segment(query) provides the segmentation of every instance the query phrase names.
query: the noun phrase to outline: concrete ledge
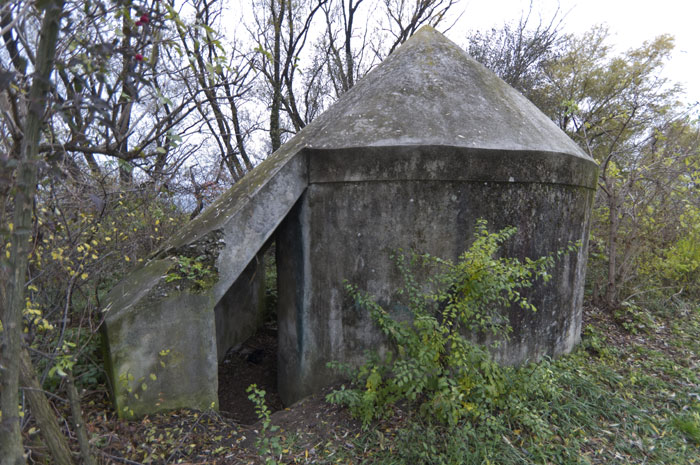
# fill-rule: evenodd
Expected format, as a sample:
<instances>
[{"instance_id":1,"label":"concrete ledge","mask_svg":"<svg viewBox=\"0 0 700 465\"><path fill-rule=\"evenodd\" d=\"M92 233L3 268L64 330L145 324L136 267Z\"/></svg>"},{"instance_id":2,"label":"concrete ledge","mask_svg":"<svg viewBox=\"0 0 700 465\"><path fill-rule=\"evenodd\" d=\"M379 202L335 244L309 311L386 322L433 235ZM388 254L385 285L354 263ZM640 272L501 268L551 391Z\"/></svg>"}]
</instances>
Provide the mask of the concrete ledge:
<instances>
[{"instance_id":1,"label":"concrete ledge","mask_svg":"<svg viewBox=\"0 0 700 465\"><path fill-rule=\"evenodd\" d=\"M407 180L426 180L490 182L536 182L596 188L597 180L597 165L594 161L566 153L539 151L516 151L472 148L438 145L420 145L416 146L358 147L332 149L309 149L309 182L313 184L321 183Z\"/></svg>"}]
</instances>

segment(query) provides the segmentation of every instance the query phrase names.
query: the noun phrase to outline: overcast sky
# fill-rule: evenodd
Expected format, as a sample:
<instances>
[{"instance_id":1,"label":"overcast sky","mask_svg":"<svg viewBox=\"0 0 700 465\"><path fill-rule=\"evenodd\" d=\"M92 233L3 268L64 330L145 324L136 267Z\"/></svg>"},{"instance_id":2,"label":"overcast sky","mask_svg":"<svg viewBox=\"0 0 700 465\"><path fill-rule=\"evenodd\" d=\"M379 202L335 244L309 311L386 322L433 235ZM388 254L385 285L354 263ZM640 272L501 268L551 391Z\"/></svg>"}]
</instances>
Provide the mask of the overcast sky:
<instances>
[{"instance_id":1,"label":"overcast sky","mask_svg":"<svg viewBox=\"0 0 700 465\"><path fill-rule=\"evenodd\" d=\"M661 34L669 33L675 37L675 51L665 69L666 77L683 85L688 103L700 102L700 0L532 0L533 9L531 24L535 25L540 17L546 21L550 20L558 8L565 17L563 31L581 34L597 24L608 24L610 39L620 53L637 47ZM454 14L463 13L456 26L447 33L448 37L460 45L464 45L468 30L486 30L492 27L500 28L505 22L517 22L523 11L528 11L531 0L459 0L453 10ZM250 0L228 0L235 15L243 14L247 19L251 15ZM229 33L241 27L241 21L233 21Z\"/></svg>"},{"instance_id":2,"label":"overcast sky","mask_svg":"<svg viewBox=\"0 0 700 465\"><path fill-rule=\"evenodd\" d=\"M611 35L611 42L616 44L620 51L639 46L645 41L665 33L675 36L675 51L665 70L667 77L682 84L686 88L687 102L700 102L700 0L559 0L533 0L533 19L537 20L539 14L545 20L550 19L558 6L566 16L563 30L580 34L596 24L607 24ZM453 30L448 34L452 39L461 43L465 32L470 29L484 29L501 26L505 21L518 21L522 11L529 9L530 0L464 0L457 8L464 12L460 22L459 31Z\"/></svg>"}]
</instances>

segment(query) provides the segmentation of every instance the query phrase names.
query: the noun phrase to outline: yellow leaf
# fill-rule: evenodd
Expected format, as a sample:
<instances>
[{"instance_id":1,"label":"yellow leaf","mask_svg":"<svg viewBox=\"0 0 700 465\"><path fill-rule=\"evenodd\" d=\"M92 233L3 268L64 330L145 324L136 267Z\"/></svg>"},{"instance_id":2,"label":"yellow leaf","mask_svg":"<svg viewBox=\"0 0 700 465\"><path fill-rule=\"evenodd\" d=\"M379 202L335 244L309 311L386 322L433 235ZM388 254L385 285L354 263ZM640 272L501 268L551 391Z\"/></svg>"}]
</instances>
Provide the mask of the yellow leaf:
<instances>
[{"instance_id":1,"label":"yellow leaf","mask_svg":"<svg viewBox=\"0 0 700 465\"><path fill-rule=\"evenodd\" d=\"M125 255L125 257L124 257L126 262L129 262L130 260L130 258L129 257Z\"/></svg>"},{"instance_id":2,"label":"yellow leaf","mask_svg":"<svg viewBox=\"0 0 700 465\"><path fill-rule=\"evenodd\" d=\"M86 280L88 277L88 273L82 273L81 275L81 279Z\"/></svg>"}]
</instances>

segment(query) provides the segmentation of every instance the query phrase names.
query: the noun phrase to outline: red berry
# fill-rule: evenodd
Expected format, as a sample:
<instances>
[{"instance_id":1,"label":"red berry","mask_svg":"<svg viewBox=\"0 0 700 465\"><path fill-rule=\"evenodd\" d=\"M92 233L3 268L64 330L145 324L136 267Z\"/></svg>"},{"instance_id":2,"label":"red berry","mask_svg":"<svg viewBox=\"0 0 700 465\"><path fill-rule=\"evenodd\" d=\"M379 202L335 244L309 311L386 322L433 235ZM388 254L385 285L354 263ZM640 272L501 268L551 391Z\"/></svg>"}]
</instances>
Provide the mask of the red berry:
<instances>
[{"instance_id":1,"label":"red berry","mask_svg":"<svg viewBox=\"0 0 700 465\"><path fill-rule=\"evenodd\" d=\"M138 53L137 52L134 56L134 59L138 61L143 61L144 58L142 54Z\"/></svg>"},{"instance_id":2,"label":"red berry","mask_svg":"<svg viewBox=\"0 0 700 465\"><path fill-rule=\"evenodd\" d=\"M145 24L149 23L149 18L147 14L143 14L142 16L141 14L140 21L141 23Z\"/></svg>"},{"instance_id":3,"label":"red berry","mask_svg":"<svg viewBox=\"0 0 700 465\"><path fill-rule=\"evenodd\" d=\"M135 24L135 26L141 26L143 24L142 21L138 20L140 21L136 21Z\"/></svg>"}]
</instances>

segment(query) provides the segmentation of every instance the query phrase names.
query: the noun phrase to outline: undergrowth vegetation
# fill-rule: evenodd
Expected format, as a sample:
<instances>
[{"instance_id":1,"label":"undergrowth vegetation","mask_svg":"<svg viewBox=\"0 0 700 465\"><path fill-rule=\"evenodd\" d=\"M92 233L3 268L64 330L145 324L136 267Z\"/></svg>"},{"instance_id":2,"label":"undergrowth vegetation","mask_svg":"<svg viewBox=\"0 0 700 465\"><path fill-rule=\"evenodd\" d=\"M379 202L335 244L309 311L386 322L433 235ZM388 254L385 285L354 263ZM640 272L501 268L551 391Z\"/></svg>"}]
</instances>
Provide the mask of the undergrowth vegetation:
<instances>
[{"instance_id":1,"label":"undergrowth vegetation","mask_svg":"<svg viewBox=\"0 0 700 465\"><path fill-rule=\"evenodd\" d=\"M329 396L329 400L347 405L367 425L387 412L387 408L399 402L409 402L422 417L453 426L462 421L482 418L494 409L519 409L520 391L512 387L526 382L513 379L515 372L499 365L491 359L487 348L470 341L469 335L486 334L495 341L491 345L498 346L512 329L507 319L502 317L505 308L514 305L525 311L537 311L521 292L531 286L536 279L549 280L549 271L555 262L555 255L544 256L536 260L499 257L501 247L517 230L511 227L489 234L485 220L478 220L473 244L454 262L425 254L399 252L394 258L404 280L404 287L398 292L405 297L412 317L410 321L397 321L380 305L369 296L348 284L348 290L358 305L369 311L373 319L391 343L393 351L382 360L375 354L368 354L368 361L357 370L333 364L337 368L349 371L357 389L340 389ZM427 269L428 283L418 283L415 272L418 267ZM548 383L531 376L532 382L523 388L538 390ZM523 412L522 418L533 425L541 423L531 412ZM573 252L577 247L572 246L566 251Z\"/></svg>"},{"instance_id":2,"label":"undergrowth vegetation","mask_svg":"<svg viewBox=\"0 0 700 465\"><path fill-rule=\"evenodd\" d=\"M105 414L110 408L96 392L86 397L85 406L93 444L98 447L105 463L183 463L260 464L265 462L332 464L597 464L700 464L700 444L697 436L700 404L700 305L677 297L645 309L653 325L631 333L603 309L585 307L582 343L568 356L507 370L503 379L509 405L490 405L477 418L469 417L451 425L425 415L408 403L400 401L386 407L380 418L372 420L365 426L344 416L346 410L314 399L276 414L266 409L262 391L251 387L261 420L257 425L243 426L213 412L181 411L150 416L140 421L122 421Z\"/></svg>"},{"instance_id":3,"label":"undergrowth vegetation","mask_svg":"<svg viewBox=\"0 0 700 465\"><path fill-rule=\"evenodd\" d=\"M336 368L347 370L354 382L329 394L328 400L348 406L353 414L361 420L365 431L360 437L364 450L374 450L369 463L443 464L576 463L697 463L699 455L700 409L697 343L685 345L699 335L700 308L676 300L673 313L634 310L645 317L603 330L597 324L619 325L619 321L596 322L586 325L583 344L570 356L517 367L500 366L491 360L487 347L481 347L464 337L465 331L490 331L501 337L507 337L509 326L497 317L497 308L516 303L526 311L536 311L519 292L537 279L545 279L555 257L522 261L498 257L498 249L515 231L511 228L489 234L483 221L479 223L475 242L455 263L415 253L397 255L396 261L405 279L405 294L414 319L410 322L398 322L369 296L349 284L348 289L358 305L366 309L393 345L395 351L383 358L373 353L365 364L355 370L335 364ZM427 287L415 281L413 267L434 266L434 277ZM666 348L669 342L692 353L686 360ZM612 340L606 335L618 333L621 328L626 342ZM667 334L670 328L674 339L645 339ZM640 343L626 347L629 338ZM681 312L683 319L670 319ZM648 347L660 344L659 350Z\"/></svg>"},{"instance_id":4,"label":"undergrowth vegetation","mask_svg":"<svg viewBox=\"0 0 700 465\"><path fill-rule=\"evenodd\" d=\"M353 463L403 464L700 464L700 372L700 306L676 300L663 311L653 311L655 324L647 334L631 334L605 312L590 307L582 343L572 354L553 360L548 359L516 368L497 368L503 389L498 402L482 403L479 415L472 415L452 424L447 424L434 417L422 415L409 405L400 402L390 406L381 419L370 422L356 440L354 449L334 451ZM358 393L370 387L363 385L355 388ZM357 450L364 451L358 458Z\"/></svg>"},{"instance_id":5,"label":"undergrowth vegetation","mask_svg":"<svg viewBox=\"0 0 700 465\"><path fill-rule=\"evenodd\" d=\"M591 326L582 346L572 354L555 361L549 360L507 371L509 394L505 403L493 406L478 418L448 426L397 408L392 414L399 419L390 428L364 433L364 447L374 448L375 454L367 463L480 464L541 464L642 463L691 464L699 462L698 435L700 404L698 398L697 349L688 366L679 365L679 360L667 353L647 348L646 342L631 345L631 353L627 353ZM594 347L596 340L606 348L602 353ZM700 314L696 308L692 318L697 324ZM683 339L691 335L685 332Z\"/></svg>"},{"instance_id":6,"label":"undergrowth vegetation","mask_svg":"<svg viewBox=\"0 0 700 465\"><path fill-rule=\"evenodd\" d=\"M34 241L29 260L28 282L24 315L24 331L27 344L36 358L42 381L51 392L55 393L70 367L78 387L95 388L98 382L104 382L98 330L104 316L100 309L102 297L135 265L142 262L164 239L172 234L182 218L182 213L177 211L169 200L141 193L121 192L101 197L93 194L87 201L80 201L78 196L57 185L39 192L42 206L36 211Z\"/></svg>"},{"instance_id":7,"label":"undergrowth vegetation","mask_svg":"<svg viewBox=\"0 0 700 465\"><path fill-rule=\"evenodd\" d=\"M571 355L514 368L497 366L488 356L488 349L461 337L466 328L507 337L508 327L495 310L512 302L525 312L536 311L519 293L537 280L544 280L557 255L524 262L501 257L498 250L514 232L510 228L491 234L481 222L473 246L454 262L411 252L397 253L396 260L407 282L403 294L414 314L414 325L397 322L373 299L353 286L348 287L355 300L372 314L396 348L390 358L370 357L367 364L353 372L355 383L333 393L330 398L345 405L360 419L358 424L342 418L334 423L327 419L337 412L320 401L312 411L290 412L318 425L312 430L277 425L280 418L265 407L262 390L250 390L262 419L259 425L244 427L214 412L180 412L150 416L140 421L121 421L111 416L94 332L60 320L62 305L40 314L52 327L26 321L35 353L45 349L35 343L42 339L55 348L53 358L40 358L38 364L45 377L45 388L56 393L65 379L61 372L71 372L82 389L90 440L104 463L174 463L178 462L245 463L458 464L700 464L700 305L685 294L649 292L613 312L588 305L584 310L582 342ZM93 266L105 266L113 270L129 262L110 248L129 239L114 229L98 229L95 238L102 260L81 268L45 251L42 266L56 267L52 274L36 265L35 283L42 283L32 300L48 299L56 273L65 273L64 282L74 281L73 304L78 299L93 310L85 315L99 319L96 302L110 283ZM135 234L154 234L177 223L154 202L141 212L134 199L123 198L124 206L104 214L118 221L132 220L128 229ZM34 424L29 417L26 442L37 464L45 461ZM81 237L57 226L52 233L63 241ZM419 281L417 267L430 270L428 282ZM83 241L65 248L75 255ZM85 280L78 273L89 273Z\"/></svg>"}]
</instances>

